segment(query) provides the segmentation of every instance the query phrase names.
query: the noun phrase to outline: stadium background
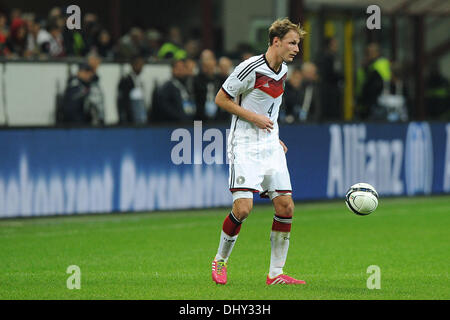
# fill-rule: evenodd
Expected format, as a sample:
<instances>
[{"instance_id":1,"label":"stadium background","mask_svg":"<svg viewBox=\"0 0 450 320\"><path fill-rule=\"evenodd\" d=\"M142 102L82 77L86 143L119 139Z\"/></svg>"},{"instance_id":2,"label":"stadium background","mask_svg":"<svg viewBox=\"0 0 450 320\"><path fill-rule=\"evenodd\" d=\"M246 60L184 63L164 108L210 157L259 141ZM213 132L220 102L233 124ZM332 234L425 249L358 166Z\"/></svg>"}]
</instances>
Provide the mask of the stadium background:
<instances>
[{"instance_id":1,"label":"stadium background","mask_svg":"<svg viewBox=\"0 0 450 320\"><path fill-rule=\"evenodd\" d=\"M316 64L319 84L322 79L321 59L326 38L335 38L338 44L335 61L340 67L339 95L336 99L336 109L342 109L337 118L312 117L302 121L285 122L280 137L289 143L288 161L290 165L296 200L330 199L342 197L348 186L357 181L370 181L383 196L449 193L450 189L450 130L448 126L449 96L448 82L432 83L432 65L438 65L440 77L444 80L450 76L450 58L448 42L449 10L447 1L377 1L381 9L381 29L369 30L366 26L368 2L353 1L270 1L265 2L201 1L165 3L136 1L126 5L120 1L79 2L82 24L80 30L67 30L61 34L67 38L78 32L84 37L84 50L74 51L64 48L66 53L55 56L41 52L28 55L5 49L1 58L2 110L0 114L3 156L0 172L0 216L7 217L48 214L59 214L226 206L231 199L227 191L227 160L225 155L228 119L199 119L194 116L166 121L153 121L152 116L155 89L171 78L171 56L161 57L158 51L169 40L167 34L172 26L180 28L182 39L180 45L195 41L195 50L186 48L184 57L198 62L196 74L202 71L200 58L204 49L212 50L216 60L226 55L237 65L244 54L262 52L266 45L266 29L274 18L287 16L296 21L301 21L308 34L301 46L301 53L291 68L310 62ZM104 28L111 34L112 54L102 57L96 72L103 95L103 123L97 124L88 121L74 124L60 121L58 111L70 76L75 76L79 65L100 47L89 38ZM398 82L409 91L391 92L406 98L407 117L375 118L358 116L358 68L363 63L365 47L373 41L380 45L381 55L390 61L391 79L386 79L387 85ZM124 39L135 28L158 34L158 47L152 52L145 52L146 64L140 76L143 84L143 99L148 118L142 123L119 119L117 98L119 80L129 72L132 55L122 50ZM67 2L38 4L3 1L0 10L11 15L8 20L12 31L11 18L17 8L22 19L48 28L56 7L62 22L70 15L65 13ZM182 142L190 144L192 162L174 164L171 153ZM195 162L194 158L203 157L202 153L218 146L213 163ZM190 135L188 139L172 137L176 128L186 128ZM206 138L208 126L220 129L220 137ZM195 137L193 120L204 120L202 127ZM96 27L89 26L86 18L93 15ZM133 195L124 195L125 190L134 190ZM132 175L125 174L129 164ZM445 106L437 112L437 104ZM183 195L170 197L174 193Z\"/></svg>"},{"instance_id":2,"label":"stadium background","mask_svg":"<svg viewBox=\"0 0 450 320\"><path fill-rule=\"evenodd\" d=\"M170 42L169 33L173 26L181 32L181 57L196 62L193 77L201 71L202 51L211 49L215 60L228 56L235 67L246 54L263 53L267 45L266 30L275 18L286 17L301 22L308 34L301 44L301 52L290 68L290 72L311 62L317 69L316 85L323 98L329 93L321 88L323 77L321 63L328 39L333 38L339 43L335 59L339 73L338 117L298 118L288 119L286 110L282 111L280 138L288 145L287 158L297 207L305 208L306 224L320 230L311 242L319 245L329 236L356 247L343 255L370 247L364 235L375 231L388 243L376 242L392 255L384 260L394 263L401 257L411 265L433 253L429 265L419 272L409 270L411 275L427 275L431 278L408 291L381 296L360 294L355 291L311 292L308 298L448 298L448 253L444 248L447 238L443 229L448 223L450 183L450 79L450 2L442 0L339 1L319 0L250 0L142 1L134 0L77 1L82 17L82 29L73 31L60 27L62 36L74 38L76 31L84 42L81 47L65 47L64 53L53 55L38 47L28 54L15 50L21 46L9 43L6 30L13 31L12 16L48 28L54 12L64 24L69 15L64 12L70 1L41 1L37 2L0 0L0 11L6 18L0 58L0 216L3 220L1 240L6 273L0 277L7 286L0 294L0 298L75 298L228 299L226 293L196 292L197 278L189 278L185 296L168 291L180 285L172 279L182 278L177 270L161 294L141 295L139 290L131 293L119 286L124 280L118 275L117 288L109 287L110 295L99 289L75 296L53 286L50 274L56 265L63 270L59 278L65 286L65 268L69 262L57 249L60 245L77 257L80 265L101 276L107 267L98 262L103 253L104 264L116 253L123 258L121 268L141 271L139 283L148 273L157 278L173 271L170 257L159 257L169 265L152 269L148 256L135 263L121 243L104 230L123 226L123 236L130 228L136 231L136 253L148 254L148 241L163 251L165 247L156 236L147 238L141 226L154 230L162 222L165 230L174 230L173 238L191 239L198 229L189 227L190 223L220 225L231 201L228 185L228 168L225 154L228 120L188 117L172 120L155 121L152 117L155 91L172 78L172 62L178 59L175 53L162 57L157 54L164 44ZM374 42L379 45L381 56L388 59L391 77L385 81L391 98L402 97L404 109L397 109L378 118L360 114L359 68L365 63L366 46ZM99 122L70 123L62 120L60 114L69 79L100 53L101 61L96 71L103 98L103 119ZM144 122L120 119L117 103L119 81L130 72L134 48L125 47L136 33L143 41L145 65L140 75L143 87L142 99L146 114ZM353 222L342 200L348 187L359 180L373 184L381 196L380 207L372 222ZM29 257L39 260L42 247L50 257L59 257L54 264L37 269L48 283L44 293L36 283L35 291L23 289L35 285L27 276L35 271ZM366 7L375 4L381 7L381 30L368 30ZM399 240L414 242L420 239L432 250L416 252L388 247ZM345 213L346 224L325 225L312 216L322 217L324 211L338 217ZM112 41L104 56L95 38L101 30L107 30ZM49 237L55 252L45 242L32 251L26 244L35 231L37 237ZM209 230L207 235L201 232L201 241L214 243L207 248L213 253L219 229ZM63 234L84 234L86 243L52 239ZM268 293L256 294L259 287L252 293L233 292L235 297L272 299ZM97 223L95 214L115 213L132 219L126 222L110 214L111 218ZM193 267L205 258L198 253L205 248L197 248L193 256L186 257ZM88 214L74 219L57 217L59 222L41 216ZM276 296L282 299L300 299L304 297L290 291ZM373 256L353 256L346 261L369 261ZM356 268L353 264L344 278L353 281ZM101 243L94 261L91 242ZM94 236L97 232L111 241L107 245ZM437 274L445 276L445 282L433 282ZM322 270L323 277L334 274L334 269ZM411 212L409 224L402 219L406 211ZM183 223L188 226L185 233L177 227ZM247 240L247 245L258 253L258 248ZM86 16L94 22L95 29L85 21ZM244 267L249 263L237 254ZM328 264L325 256L316 263ZM269 203L254 196L258 204ZM85 222L88 229L77 231ZM181 257L187 248L177 251ZM404 269L399 262L398 275ZM199 127L193 120L203 120ZM272 216L270 209L260 209ZM141 218L131 213L140 211ZM130 51L121 51L121 44ZM429 217L436 210L435 219Z\"/></svg>"}]
</instances>

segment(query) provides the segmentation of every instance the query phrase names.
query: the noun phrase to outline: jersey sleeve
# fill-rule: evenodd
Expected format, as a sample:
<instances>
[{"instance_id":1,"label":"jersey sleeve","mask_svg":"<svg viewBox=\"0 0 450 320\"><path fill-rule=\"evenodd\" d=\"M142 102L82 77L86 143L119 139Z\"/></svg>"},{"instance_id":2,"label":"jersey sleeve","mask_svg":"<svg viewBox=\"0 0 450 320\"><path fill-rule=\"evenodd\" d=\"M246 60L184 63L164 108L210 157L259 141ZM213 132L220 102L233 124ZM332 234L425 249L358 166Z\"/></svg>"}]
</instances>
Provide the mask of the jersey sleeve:
<instances>
[{"instance_id":1,"label":"jersey sleeve","mask_svg":"<svg viewBox=\"0 0 450 320\"><path fill-rule=\"evenodd\" d=\"M222 89L229 97L233 99L248 90L253 88L254 82L254 76L250 73L243 79L243 74L248 68L248 62L244 61L236 67L223 84Z\"/></svg>"}]
</instances>

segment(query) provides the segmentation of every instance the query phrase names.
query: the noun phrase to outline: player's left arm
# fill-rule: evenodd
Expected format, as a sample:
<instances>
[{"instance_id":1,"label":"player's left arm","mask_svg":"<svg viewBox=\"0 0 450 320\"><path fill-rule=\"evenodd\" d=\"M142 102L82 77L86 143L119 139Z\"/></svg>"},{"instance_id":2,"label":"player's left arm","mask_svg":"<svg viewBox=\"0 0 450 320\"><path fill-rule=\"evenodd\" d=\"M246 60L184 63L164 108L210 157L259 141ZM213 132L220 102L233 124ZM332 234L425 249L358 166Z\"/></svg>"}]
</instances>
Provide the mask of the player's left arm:
<instances>
[{"instance_id":1,"label":"player's left arm","mask_svg":"<svg viewBox=\"0 0 450 320\"><path fill-rule=\"evenodd\" d=\"M288 149L286 145L285 145L281 139L279 139L279 141L283 148L285 154L286 152L287 154Z\"/></svg>"}]
</instances>

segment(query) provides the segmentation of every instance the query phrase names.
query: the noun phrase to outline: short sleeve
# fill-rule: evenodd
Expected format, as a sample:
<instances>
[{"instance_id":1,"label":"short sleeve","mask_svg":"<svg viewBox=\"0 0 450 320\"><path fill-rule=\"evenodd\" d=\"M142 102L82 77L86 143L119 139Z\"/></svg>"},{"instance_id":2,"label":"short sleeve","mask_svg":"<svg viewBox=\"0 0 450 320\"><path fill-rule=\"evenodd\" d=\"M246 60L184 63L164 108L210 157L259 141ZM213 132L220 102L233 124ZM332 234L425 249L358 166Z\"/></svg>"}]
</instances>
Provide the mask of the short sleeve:
<instances>
[{"instance_id":1,"label":"short sleeve","mask_svg":"<svg viewBox=\"0 0 450 320\"><path fill-rule=\"evenodd\" d=\"M236 67L223 84L222 88L229 97L233 99L248 90L253 88L254 82L254 76L250 73L244 77L246 69L248 69L248 62L244 61Z\"/></svg>"}]
</instances>

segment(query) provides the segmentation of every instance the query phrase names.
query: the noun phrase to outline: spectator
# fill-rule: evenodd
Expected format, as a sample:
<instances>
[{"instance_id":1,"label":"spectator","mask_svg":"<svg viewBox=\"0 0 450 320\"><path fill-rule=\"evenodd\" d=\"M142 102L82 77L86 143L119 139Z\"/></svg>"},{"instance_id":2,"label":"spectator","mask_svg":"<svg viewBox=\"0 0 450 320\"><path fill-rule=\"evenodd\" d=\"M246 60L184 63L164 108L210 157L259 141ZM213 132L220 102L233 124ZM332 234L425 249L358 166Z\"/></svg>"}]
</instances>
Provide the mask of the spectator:
<instances>
[{"instance_id":1,"label":"spectator","mask_svg":"<svg viewBox=\"0 0 450 320\"><path fill-rule=\"evenodd\" d=\"M19 18L15 18L11 25L10 33L8 38L6 42L6 46L7 50L10 54L10 56L21 57L27 57L32 53L27 50L27 32L26 25L25 21Z\"/></svg>"},{"instance_id":2,"label":"spectator","mask_svg":"<svg viewBox=\"0 0 450 320\"><path fill-rule=\"evenodd\" d=\"M17 19L20 19L22 15L22 10L18 8L13 8L10 13L10 18L9 20L12 25L12 22Z\"/></svg>"},{"instance_id":3,"label":"spectator","mask_svg":"<svg viewBox=\"0 0 450 320\"><path fill-rule=\"evenodd\" d=\"M205 50L201 53L200 62L200 72L194 79L194 94L196 106L196 119L204 121L211 120L218 120L221 116L225 116L219 109L215 103L215 97L222 84L216 74L217 62L214 53L210 50Z\"/></svg>"},{"instance_id":4,"label":"spectator","mask_svg":"<svg viewBox=\"0 0 450 320\"><path fill-rule=\"evenodd\" d=\"M321 103L319 89L318 85L319 83L319 78L317 72L317 68L315 64L311 62L304 62L301 68L302 72L302 83L304 94L304 98L301 107L299 118L302 121L317 121L320 119L321 109Z\"/></svg>"},{"instance_id":5,"label":"spectator","mask_svg":"<svg viewBox=\"0 0 450 320\"><path fill-rule=\"evenodd\" d=\"M188 56L186 52L183 48L183 43L180 29L177 27L171 27L169 30L168 40L163 44L158 52L158 58L163 59L184 59Z\"/></svg>"},{"instance_id":6,"label":"spectator","mask_svg":"<svg viewBox=\"0 0 450 320\"><path fill-rule=\"evenodd\" d=\"M244 61L250 57L255 55L254 50L250 44L246 43L238 43L236 46L235 50L231 53L231 58L237 60Z\"/></svg>"},{"instance_id":7,"label":"spectator","mask_svg":"<svg viewBox=\"0 0 450 320\"><path fill-rule=\"evenodd\" d=\"M33 57L41 58L45 58L47 54L43 53L45 45L43 39L50 39L51 37L47 30L41 26L41 22L33 21L31 24L28 34L27 41L27 48L31 53Z\"/></svg>"},{"instance_id":8,"label":"spectator","mask_svg":"<svg viewBox=\"0 0 450 320\"><path fill-rule=\"evenodd\" d=\"M6 43L8 38L9 32L9 30L7 24L7 18L5 14L1 12L0 13L0 56L5 55L6 53Z\"/></svg>"},{"instance_id":9,"label":"spectator","mask_svg":"<svg viewBox=\"0 0 450 320\"><path fill-rule=\"evenodd\" d=\"M185 86L191 99L189 100L195 101L194 97L195 93L194 84L195 78L198 73L198 71L197 62L193 59L189 58L185 60L186 78L185 82Z\"/></svg>"},{"instance_id":10,"label":"spectator","mask_svg":"<svg viewBox=\"0 0 450 320\"><path fill-rule=\"evenodd\" d=\"M154 29L151 29L147 30L146 35L148 43L148 50L149 56L153 58L157 58L158 52L161 46L161 38L162 38L161 34L158 30Z\"/></svg>"},{"instance_id":11,"label":"spectator","mask_svg":"<svg viewBox=\"0 0 450 320\"><path fill-rule=\"evenodd\" d=\"M338 51L338 41L334 38L326 38L326 48L320 64L321 85L322 99L322 107L321 120L327 120L338 121L343 119L342 100L343 76L341 70L341 65L337 55Z\"/></svg>"},{"instance_id":12,"label":"spectator","mask_svg":"<svg viewBox=\"0 0 450 320\"><path fill-rule=\"evenodd\" d=\"M357 72L356 92L357 100L357 115L359 119L364 120L370 119L375 120L386 119L386 110L379 106L378 100L384 89L389 87L388 83L391 81L391 72L389 60L381 56L379 45L375 43L371 43L366 47L365 58L362 67L359 68Z\"/></svg>"},{"instance_id":13,"label":"spectator","mask_svg":"<svg viewBox=\"0 0 450 320\"><path fill-rule=\"evenodd\" d=\"M3 35L7 36L9 29L7 23L7 17L5 13L1 12L0 13L0 34L5 34Z\"/></svg>"},{"instance_id":14,"label":"spectator","mask_svg":"<svg viewBox=\"0 0 450 320\"><path fill-rule=\"evenodd\" d=\"M105 106L104 98L104 94L102 89L100 85L99 77L97 71L102 61L100 55L99 57L96 53L92 53L88 55L87 60L88 65L92 68L93 74L90 86L90 94L89 98L91 103L97 106L96 110L97 110L96 114L92 117L92 124L96 125L99 124L104 124Z\"/></svg>"},{"instance_id":15,"label":"spectator","mask_svg":"<svg viewBox=\"0 0 450 320\"><path fill-rule=\"evenodd\" d=\"M300 120L300 116L304 98L304 91L302 87L302 77L303 79L301 68L297 67L292 70L285 84L285 91L283 97L283 103L280 109L280 121L288 123L292 123L296 121Z\"/></svg>"},{"instance_id":16,"label":"spectator","mask_svg":"<svg viewBox=\"0 0 450 320\"><path fill-rule=\"evenodd\" d=\"M39 30L37 33L36 39L36 43L42 55L46 55L48 53L44 52L48 49L48 45L51 40L51 36L47 29L47 24L44 19L41 23L39 23ZM35 26L36 29L38 26Z\"/></svg>"},{"instance_id":17,"label":"spectator","mask_svg":"<svg viewBox=\"0 0 450 320\"><path fill-rule=\"evenodd\" d=\"M27 20L27 27L28 31L27 38L27 50L30 51L32 56L38 56L40 52L40 49L37 43L37 39L40 29L40 24L36 22L33 17L33 19L31 19Z\"/></svg>"},{"instance_id":18,"label":"spectator","mask_svg":"<svg viewBox=\"0 0 450 320\"><path fill-rule=\"evenodd\" d=\"M54 32L49 29L50 34L55 38L57 42L61 41L62 44L60 45L63 49L64 53L49 53L50 57L54 57L71 56L75 54L75 44L74 44L76 35L81 36L77 30L69 30L66 26L66 18L63 14L62 8L57 6L52 8L49 12L47 20L48 22L48 27L54 27ZM58 33L57 36L55 33ZM57 28L55 26L56 24Z\"/></svg>"},{"instance_id":19,"label":"spectator","mask_svg":"<svg viewBox=\"0 0 450 320\"><path fill-rule=\"evenodd\" d=\"M449 82L442 73L438 63L436 62L431 64L429 74L425 81L425 104L427 109L427 115L430 119L437 120L448 120L450 115L450 86Z\"/></svg>"},{"instance_id":20,"label":"spectator","mask_svg":"<svg viewBox=\"0 0 450 320\"><path fill-rule=\"evenodd\" d=\"M120 58L128 60L135 56L146 57L148 56L148 48L146 47L144 34L142 30L137 27L133 27L129 32L120 39L119 44L119 48L118 53Z\"/></svg>"},{"instance_id":21,"label":"spectator","mask_svg":"<svg viewBox=\"0 0 450 320\"><path fill-rule=\"evenodd\" d=\"M91 124L92 119L96 112L96 106L91 104L89 99L91 82L94 75L93 69L86 63L80 64L79 70L76 76L69 79L63 98L63 122L69 124Z\"/></svg>"},{"instance_id":22,"label":"spectator","mask_svg":"<svg viewBox=\"0 0 450 320\"><path fill-rule=\"evenodd\" d=\"M142 124L147 122L147 111L144 100L144 89L143 82L140 75L145 65L145 59L141 56L134 56L131 61L131 72L125 76L121 78L118 87L117 105L119 117L119 124L125 124L129 123L136 124Z\"/></svg>"},{"instance_id":23,"label":"spectator","mask_svg":"<svg viewBox=\"0 0 450 320\"><path fill-rule=\"evenodd\" d=\"M62 28L58 24L57 19L50 22L47 34L42 34L42 36L38 41L41 47L43 52L47 54L51 57L64 57L66 53L64 46L64 41L62 33Z\"/></svg>"},{"instance_id":24,"label":"spectator","mask_svg":"<svg viewBox=\"0 0 450 320\"><path fill-rule=\"evenodd\" d=\"M407 99L408 95L406 86L403 78L404 76L403 71L399 64L394 62L391 66L391 79L390 86L385 85L382 93L377 100L377 104L385 110L386 114L386 120L393 122L396 121L408 121L408 105L409 103Z\"/></svg>"},{"instance_id":25,"label":"spectator","mask_svg":"<svg viewBox=\"0 0 450 320\"><path fill-rule=\"evenodd\" d=\"M107 29L102 29L97 36L96 49L97 52L100 56L109 60L113 59L114 55L113 46L112 40L110 34Z\"/></svg>"},{"instance_id":26,"label":"spectator","mask_svg":"<svg viewBox=\"0 0 450 320\"><path fill-rule=\"evenodd\" d=\"M215 55L213 51L209 49L206 49L202 51L200 55L200 60L204 60L205 61L209 59L213 59L214 60L216 59Z\"/></svg>"},{"instance_id":27,"label":"spectator","mask_svg":"<svg viewBox=\"0 0 450 320\"><path fill-rule=\"evenodd\" d=\"M32 30L35 19L35 14L30 12L26 12L28 13L24 13L21 17L25 24L26 29L28 32L28 33Z\"/></svg>"},{"instance_id":28,"label":"spectator","mask_svg":"<svg viewBox=\"0 0 450 320\"><path fill-rule=\"evenodd\" d=\"M233 68L233 64L231 60L227 57L224 56L220 58L218 62L218 77L221 83L222 85L231 73Z\"/></svg>"},{"instance_id":29,"label":"spectator","mask_svg":"<svg viewBox=\"0 0 450 320\"><path fill-rule=\"evenodd\" d=\"M82 55L86 55L87 53L91 52L92 48L96 45L98 34L101 30L101 27L98 21L97 15L92 13L85 13L83 20L83 25L81 30L82 34L83 41L82 50Z\"/></svg>"},{"instance_id":30,"label":"spectator","mask_svg":"<svg viewBox=\"0 0 450 320\"><path fill-rule=\"evenodd\" d=\"M97 71L99 66L101 65L102 61L101 57L93 50L87 57L87 62L88 64L92 69L94 73L94 77L92 78L98 78Z\"/></svg>"},{"instance_id":31,"label":"spectator","mask_svg":"<svg viewBox=\"0 0 450 320\"><path fill-rule=\"evenodd\" d=\"M48 20L54 20L63 16L62 11L60 7L53 7L49 12L48 16Z\"/></svg>"},{"instance_id":32,"label":"spectator","mask_svg":"<svg viewBox=\"0 0 450 320\"><path fill-rule=\"evenodd\" d=\"M63 36L67 55L74 56L83 56L85 53L85 43L84 41L82 32L79 31L75 29L76 30L70 30L64 27L64 31Z\"/></svg>"},{"instance_id":33,"label":"spectator","mask_svg":"<svg viewBox=\"0 0 450 320\"><path fill-rule=\"evenodd\" d=\"M184 49L186 53L186 57L192 59L199 59L200 51L200 44L198 40L194 39L191 39L187 40L184 46Z\"/></svg>"},{"instance_id":34,"label":"spectator","mask_svg":"<svg viewBox=\"0 0 450 320\"><path fill-rule=\"evenodd\" d=\"M185 86L186 78L186 68L184 60L173 60L172 65L172 78L162 85L158 92L157 104L153 106L151 119L155 122L186 122L192 120L195 113L195 104L193 103Z\"/></svg>"},{"instance_id":35,"label":"spectator","mask_svg":"<svg viewBox=\"0 0 450 320\"><path fill-rule=\"evenodd\" d=\"M188 58L189 59L185 59L185 64L188 76L194 76L198 73L197 67L198 69L196 61L194 59Z\"/></svg>"}]
</instances>

